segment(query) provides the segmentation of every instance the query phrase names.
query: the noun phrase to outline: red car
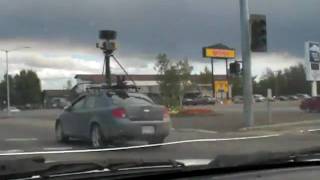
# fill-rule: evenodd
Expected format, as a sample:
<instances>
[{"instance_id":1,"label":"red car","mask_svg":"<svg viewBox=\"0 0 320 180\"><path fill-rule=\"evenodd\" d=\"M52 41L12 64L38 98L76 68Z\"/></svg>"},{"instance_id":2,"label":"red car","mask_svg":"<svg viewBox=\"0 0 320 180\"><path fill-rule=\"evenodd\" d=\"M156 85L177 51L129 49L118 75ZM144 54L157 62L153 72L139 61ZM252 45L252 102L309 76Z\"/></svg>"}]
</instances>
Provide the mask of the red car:
<instances>
[{"instance_id":1,"label":"red car","mask_svg":"<svg viewBox=\"0 0 320 180\"><path fill-rule=\"evenodd\" d=\"M300 105L300 109L305 111L308 112L320 112L320 96L316 96L318 97L314 97L303 100Z\"/></svg>"}]
</instances>

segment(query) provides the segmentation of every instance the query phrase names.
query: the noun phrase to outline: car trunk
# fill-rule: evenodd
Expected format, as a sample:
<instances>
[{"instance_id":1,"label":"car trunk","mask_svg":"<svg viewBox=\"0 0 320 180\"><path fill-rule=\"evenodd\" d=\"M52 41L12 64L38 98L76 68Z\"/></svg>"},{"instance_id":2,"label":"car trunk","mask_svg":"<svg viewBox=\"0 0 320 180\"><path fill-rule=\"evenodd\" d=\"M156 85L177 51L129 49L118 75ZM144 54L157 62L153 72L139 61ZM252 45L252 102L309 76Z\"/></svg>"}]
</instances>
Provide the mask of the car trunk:
<instances>
[{"instance_id":1,"label":"car trunk","mask_svg":"<svg viewBox=\"0 0 320 180\"><path fill-rule=\"evenodd\" d=\"M130 120L135 121L148 121L163 120L164 107L163 106L153 105L147 105L145 106L128 106L125 108L128 116Z\"/></svg>"}]
</instances>

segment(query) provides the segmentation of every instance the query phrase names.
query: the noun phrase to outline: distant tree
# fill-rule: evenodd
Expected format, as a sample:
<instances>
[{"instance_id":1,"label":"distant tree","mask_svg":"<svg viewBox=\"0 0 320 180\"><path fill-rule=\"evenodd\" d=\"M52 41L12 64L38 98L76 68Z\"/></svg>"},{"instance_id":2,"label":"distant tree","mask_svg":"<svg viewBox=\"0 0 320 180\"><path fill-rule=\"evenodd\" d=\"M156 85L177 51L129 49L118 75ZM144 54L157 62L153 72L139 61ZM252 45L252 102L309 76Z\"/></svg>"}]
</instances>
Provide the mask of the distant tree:
<instances>
[{"instance_id":1,"label":"distant tree","mask_svg":"<svg viewBox=\"0 0 320 180\"><path fill-rule=\"evenodd\" d=\"M15 93L15 103L19 105L24 105L29 103L32 104L36 103L40 103L41 99L41 89L40 80L35 72L30 70L21 70L19 74L17 74L14 78L15 83L14 81L15 87L14 85Z\"/></svg>"},{"instance_id":2,"label":"distant tree","mask_svg":"<svg viewBox=\"0 0 320 180\"><path fill-rule=\"evenodd\" d=\"M212 73L208 68L206 65L204 69L201 73L200 71L199 79L199 83L204 84L210 84L212 80Z\"/></svg>"},{"instance_id":3,"label":"distant tree","mask_svg":"<svg viewBox=\"0 0 320 180\"><path fill-rule=\"evenodd\" d=\"M193 69L193 66L190 65L187 58L183 59L185 60L179 61L176 65L176 67L178 71L179 79L180 88L179 89L179 103L181 109L182 107L182 102L184 94L188 91L194 86L192 86L191 77L191 73Z\"/></svg>"},{"instance_id":4,"label":"distant tree","mask_svg":"<svg viewBox=\"0 0 320 180\"><path fill-rule=\"evenodd\" d=\"M189 65L189 63L187 59L185 59L176 63L172 63L167 57L166 54L159 54L157 57L157 61L155 65L154 69L158 71L158 81L163 104L169 107L176 107L181 105L183 95L188 89L191 85L191 72L193 69L193 67Z\"/></svg>"},{"instance_id":5,"label":"distant tree","mask_svg":"<svg viewBox=\"0 0 320 180\"><path fill-rule=\"evenodd\" d=\"M3 79L0 83L0 107L2 107L2 108L6 106L7 102L7 81L6 77L7 77L5 74L3 78ZM10 101L11 103L13 99L11 98L15 96L15 91L11 88L14 87L14 83L13 79L11 75L8 76L9 79L9 86L11 87L10 96L11 100Z\"/></svg>"}]
</instances>

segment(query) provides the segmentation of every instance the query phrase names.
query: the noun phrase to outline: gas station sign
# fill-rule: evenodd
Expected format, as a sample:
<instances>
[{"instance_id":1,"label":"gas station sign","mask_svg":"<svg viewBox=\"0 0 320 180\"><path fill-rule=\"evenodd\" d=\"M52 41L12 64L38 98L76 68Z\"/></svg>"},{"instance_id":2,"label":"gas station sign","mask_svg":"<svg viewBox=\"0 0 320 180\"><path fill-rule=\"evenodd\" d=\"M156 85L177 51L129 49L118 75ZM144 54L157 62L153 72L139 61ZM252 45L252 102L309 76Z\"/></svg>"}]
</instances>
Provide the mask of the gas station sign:
<instances>
[{"instance_id":1,"label":"gas station sign","mask_svg":"<svg viewBox=\"0 0 320 180\"><path fill-rule=\"evenodd\" d=\"M308 41L308 42L305 43L305 63L306 77L308 81L320 81L320 43Z\"/></svg>"},{"instance_id":2,"label":"gas station sign","mask_svg":"<svg viewBox=\"0 0 320 180\"><path fill-rule=\"evenodd\" d=\"M219 92L223 91L224 92L228 92L229 90L229 85L227 80L217 80L214 82L215 86L215 92Z\"/></svg>"},{"instance_id":3,"label":"gas station sign","mask_svg":"<svg viewBox=\"0 0 320 180\"><path fill-rule=\"evenodd\" d=\"M206 47L204 48L203 49L203 57L208 58L226 59L228 58L231 59L235 58L236 54L235 50L231 49L219 49L207 47Z\"/></svg>"}]
</instances>

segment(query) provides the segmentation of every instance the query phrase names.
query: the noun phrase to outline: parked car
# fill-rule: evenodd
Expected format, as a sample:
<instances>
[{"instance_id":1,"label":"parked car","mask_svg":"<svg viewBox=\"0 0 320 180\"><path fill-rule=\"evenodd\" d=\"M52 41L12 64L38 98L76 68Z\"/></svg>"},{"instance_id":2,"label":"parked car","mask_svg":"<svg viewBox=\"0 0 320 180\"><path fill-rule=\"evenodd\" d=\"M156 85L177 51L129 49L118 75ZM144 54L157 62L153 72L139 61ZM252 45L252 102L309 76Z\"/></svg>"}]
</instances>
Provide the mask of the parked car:
<instances>
[{"instance_id":1,"label":"parked car","mask_svg":"<svg viewBox=\"0 0 320 180\"><path fill-rule=\"evenodd\" d=\"M266 99L263 95L257 94L255 94L253 95L255 102L264 102Z\"/></svg>"},{"instance_id":2,"label":"parked car","mask_svg":"<svg viewBox=\"0 0 320 180\"><path fill-rule=\"evenodd\" d=\"M238 104L244 103L243 102L243 97L241 96L235 96L232 98L233 102L233 103Z\"/></svg>"},{"instance_id":3,"label":"parked car","mask_svg":"<svg viewBox=\"0 0 320 180\"><path fill-rule=\"evenodd\" d=\"M297 94L296 96L301 100L307 99L312 97L311 96L307 94Z\"/></svg>"},{"instance_id":4,"label":"parked car","mask_svg":"<svg viewBox=\"0 0 320 180\"><path fill-rule=\"evenodd\" d=\"M185 95L183 99L183 105L203 105L214 104L216 103L216 99L210 96L204 96L199 93L189 93Z\"/></svg>"},{"instance_id":5,"label":"parked car","mask_svg":"<svg viewBox=\"0 0 320 180\"><path fill-rule=\"evenodd\" d=\"M95 148L101 147L106 143L121 139L122 140L144 140L151 144L162 143L169 134L170 126L170 119L168 111L165 107L154 103L150 98L145 95L137 93L129 93L122 91L107 92L109 93L91 94L83 95L69 106L65 108L62 114L57 119L55 125L56 139L60 142L66 142L72 137L89 140Z\"/></svg>"},{"instance_id":6,"label":"parked car","mask_svg":"<svg viewBox=\"0 0 320 180\"><path fill-rule=\"evenodd\" d=\"M10 112L16 113L14 112L20 112L21 110L16 107L12 106L10 108ZM3 111L7 111L7 108L4 108Z\"/></svg>"},{"instance_id":7,"label":"parked car","mask_svg":"<svg viewBox=\"0 0 320 180\"><path fill-rule=\"evenodd\" d=\"M305 111L308 112L319 112L320 110L320 96L316 96L316 97L309 98L302 101L300 105L300 109Z\"/></svg>"},{"instance_id":8,"label":"parked car","mask_svg":"<svg viewBox=\"0 0 320 180\"><path fill-rule=\"evenodd\" d=\"M278 96L276 99L280 101L287 101L288 99L288 97L284 96Z\"/></svg>"},{"instance_id":9,"label":"parked car","mask_svg":"<svg viewBox=\"0 0 320 180\"><path fill-rule=\"evenodd\" d=\"M290 95L292 96L288 96L289 101L290 100L294 100L292 101L296 100L299 100L299 97L295 95Z\"/></svg>"}]
</instances>

